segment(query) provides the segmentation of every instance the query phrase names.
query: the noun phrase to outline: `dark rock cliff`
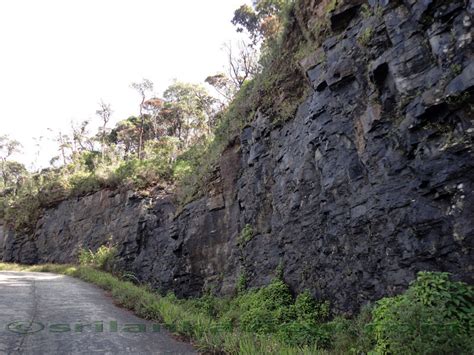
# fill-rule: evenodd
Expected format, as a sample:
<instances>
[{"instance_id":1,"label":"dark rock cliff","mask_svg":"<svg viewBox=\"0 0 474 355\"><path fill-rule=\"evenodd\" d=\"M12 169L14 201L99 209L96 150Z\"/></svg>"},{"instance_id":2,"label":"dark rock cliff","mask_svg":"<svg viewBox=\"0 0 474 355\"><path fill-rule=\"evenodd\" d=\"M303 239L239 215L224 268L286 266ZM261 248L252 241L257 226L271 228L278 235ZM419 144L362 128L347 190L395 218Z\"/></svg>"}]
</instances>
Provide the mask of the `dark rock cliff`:
<instances>
[{"instance_id":1,"label":"dark rock cliff","mask_svg":"<svg viewBox=\"0 0 474 355\"><path fill-rule=\"evenodd\" d=\"M36 262L73 262L80 247L96 248L111 237L119 250L118 267L164 291L172 290L180 296L197 296L207 287L221 294L233 292L237 278L245 274L251 287L268 283L278 268L295 293L308 289L317 297L330 300L338 311L352 312L362 304L404 290L419 270L450 271L457 279L473 283L474 192L473 114L474 66L472 46L474 1L382 1L346 1L330 14L332 34L301 63L312 89L293 120L274 128L270 118L261 113L225 151L205 196L189 204L177 215L171 194L162 191L153 198L142 198L128 192L104 191L75 200L67 200L46 211L38 223L34 236L14 236L12 232L0 233L0 240L4 239L3 259L7 261ZM300 26L313 26L309 20L317 17L328 1L307 1ZM246 225L252 226L253 236L243 240L239 236Z\"/></svg>"}]
</instances>

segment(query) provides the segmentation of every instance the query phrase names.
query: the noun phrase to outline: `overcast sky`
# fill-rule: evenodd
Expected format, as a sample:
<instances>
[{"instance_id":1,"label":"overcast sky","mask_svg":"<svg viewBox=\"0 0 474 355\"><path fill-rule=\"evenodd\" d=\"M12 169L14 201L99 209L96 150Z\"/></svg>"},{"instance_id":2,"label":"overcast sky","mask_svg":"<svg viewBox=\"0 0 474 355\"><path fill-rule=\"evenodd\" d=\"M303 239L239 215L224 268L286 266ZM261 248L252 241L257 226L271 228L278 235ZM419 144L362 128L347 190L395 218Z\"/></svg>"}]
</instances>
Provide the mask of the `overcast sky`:
<instances>
[{"instance_id":1,"label":"overcast sky","mask_svg":"<svg viewBox=\"0 0 474 355\"><path fill-rule=\"evenodd\" d=\"M129 86L131 82L147 78L155 82L155 90L158 95L176 78L181 81L202 83L207 76L223 70L225 58L222 48L223 43L236 37L235 29L230 22L235 8L248 1L238 0L0 0L0 135L7 133L24 144L24 157L15 157L30 166L34 159L34 143L32 138L48 134L47 128L58 130L67 130L71 120L80 121L91 118L98 121L94 114L101 99L112 105L114 123L137 112L139 100L137 95ZM56 153L50 144L43 142L44 150L40 159L42 166Z\"/></svg>"}]
</instances>

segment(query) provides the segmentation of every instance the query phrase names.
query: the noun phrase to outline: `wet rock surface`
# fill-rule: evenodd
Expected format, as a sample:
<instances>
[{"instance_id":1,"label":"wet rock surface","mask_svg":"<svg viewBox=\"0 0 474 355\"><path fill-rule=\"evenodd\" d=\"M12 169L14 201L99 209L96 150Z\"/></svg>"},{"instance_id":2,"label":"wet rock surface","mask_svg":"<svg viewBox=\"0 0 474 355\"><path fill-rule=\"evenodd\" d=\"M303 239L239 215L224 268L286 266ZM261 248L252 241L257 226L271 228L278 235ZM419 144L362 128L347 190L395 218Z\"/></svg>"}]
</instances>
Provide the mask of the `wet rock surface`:
<instances>
[{"instance_id":1,"label":"wet rock surface","mask_svg":"<svg viewBox=\"0 0 474 355\"><path fill-rule=\"evenodd\" d=\"M119 268L163 291L173 290L178 296L198 296L207 288L221 294L232 294L237 279L245 273L250 286L261 286L268 282L279 268L295 293L308 289L318 298L331 300L336 310L351 313L366 302L401 292L421 269L452 272L456 279L473 283L474 181L473 138L474 134L472 24L474 6L472 1L371 1L365 6L361 1L346 1L342 7L331 14L330 23L334 33L303 62L312 91L292 121L272 129L271 118L260 114L226 150L204 197L188 204L178 215L171 194L162 193L153 198L141 198L126 192L104 191L76 200L68 200L46 211L37 226L35 236L15 236L6 232L3 260L29 262L73 262L80 247L97 248L111 237L119 250ZM238 236L247 224L252 227L253 237L242 243ZM315 14L322 10L312 3Z\"/></svg>"}]
</instances>

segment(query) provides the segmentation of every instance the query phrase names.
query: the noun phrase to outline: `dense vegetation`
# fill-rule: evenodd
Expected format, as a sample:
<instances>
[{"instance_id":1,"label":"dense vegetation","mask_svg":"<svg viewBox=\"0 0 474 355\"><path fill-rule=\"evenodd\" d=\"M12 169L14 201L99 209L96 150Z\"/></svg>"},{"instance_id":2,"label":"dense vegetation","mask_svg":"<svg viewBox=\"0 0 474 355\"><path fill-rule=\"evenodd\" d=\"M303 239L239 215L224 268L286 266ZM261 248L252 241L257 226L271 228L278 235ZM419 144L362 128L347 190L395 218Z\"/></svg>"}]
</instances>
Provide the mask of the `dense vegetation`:
<instances>
[{"instance_id":1,"label":"dense vegetation","mask_svg":"<svg viewBox=\"0 0 474 355\"><path fill-rule=\"evenodd\" d=\"M103 262L114 252L104 247L99 256L82 259L82 266L60 265L24 266L9 264L0 264L0 270L10 270L49 271L73 276L95 284L109 291L117 302L144 318L160 321L171 331L188 337L200 350L213 353L246 354L405 354L471 354L474 350L472 334L474 327L474 288L463 283L451 281L446 273L419 273L418 277L402 295L384 298L372 305L362 309L359 315L352 319L331 315L329 302L317 302L307 292L294 296L283 280L277 277L266 287L238 292L235 297L224 299L206 295L199 299L187 300L178 299L172 294L163 296L134 281L133 275L125 274L115 275L102 271L97 267L106 267Z\"/></svg>"}]
</instances>

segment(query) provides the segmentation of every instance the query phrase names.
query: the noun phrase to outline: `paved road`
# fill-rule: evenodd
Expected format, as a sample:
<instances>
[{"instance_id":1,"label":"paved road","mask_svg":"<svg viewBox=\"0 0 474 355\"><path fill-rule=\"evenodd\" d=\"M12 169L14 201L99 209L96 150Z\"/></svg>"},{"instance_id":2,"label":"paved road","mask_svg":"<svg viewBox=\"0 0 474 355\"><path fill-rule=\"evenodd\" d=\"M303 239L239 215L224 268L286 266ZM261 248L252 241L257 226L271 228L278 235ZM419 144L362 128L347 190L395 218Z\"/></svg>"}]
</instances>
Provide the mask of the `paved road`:
<instances>
[{"instance_id":1,"label":"paved road","mask_svg":"<svg viewBox=\"0 0 474 355\"><path fill-rule=\"evenodd\" d=\"M167 332L154 324L136 317L129 311L114 306L111 299L100 289L94 286L70 277L48 273L18 272L0 272L0 354L162 354L196 354L190 345L176 340Z\"/></svg>"}]
</instances>

